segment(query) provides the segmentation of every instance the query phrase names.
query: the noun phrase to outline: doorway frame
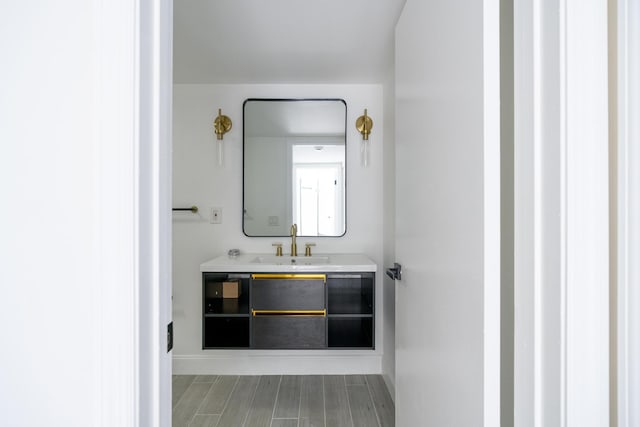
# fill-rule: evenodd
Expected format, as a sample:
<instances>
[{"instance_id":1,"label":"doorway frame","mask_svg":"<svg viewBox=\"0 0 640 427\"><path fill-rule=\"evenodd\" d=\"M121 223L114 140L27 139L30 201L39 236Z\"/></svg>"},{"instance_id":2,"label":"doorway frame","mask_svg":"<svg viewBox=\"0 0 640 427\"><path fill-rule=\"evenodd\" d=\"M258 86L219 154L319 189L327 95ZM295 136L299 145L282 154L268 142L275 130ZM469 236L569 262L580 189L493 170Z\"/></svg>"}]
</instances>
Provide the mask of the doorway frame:
<instances>
[{"instance_id":1,"label":"doorway frame","mask_svg":"<svg viewBox=\"0 0 640 427\"><path fill-rule=\"evenodd\" d=\"M609 423L609 356L601 349L609 347L609 324L608 161L607 0L578 1L572 0L514 0L515 173L514 378L514 425L523 426L601 426Z\"/></svg>"},{"instance_id":2,"label":"doorway frame","mask_svg":"<svg viewBox=\"0 0 640 427\"><path fill-rule=\"evenodd\" d=\"M640 2L632 0L617 0L612 3L611 19L614 29L610 32L612 39L610 47L616 53L612 56L611 73L611 108L615 111L612 115L612 164L616 168L611 175L612 183L612 251L616 251L612 257L612 307L617 311L612 313L611 370L612 413L611 424L620 427L630 427L637 424L640 419L640 369L636 362L640 356L640 267L636 261L640 255L640 148L637 143L640 139L640 87L636 77L640 71Z\"/></svg>"},{"instance_id":3,"label":"doorway frame","mask_svg":"<svg viewBox=\"0 0 640 427\"><path fill-rule=\"evenodd\" d=\"M139 415L139 425L166 427L172 426L172 361L170 343L173 339L171 328L172 320L171 296L172 292L172 154L173 38L173 0L139 0L138 11L138 73L136 81L139 107L139 170L137 192L138 208L139 258L138 262L139 284L138 316L139 326L139 353L138 378L140 390Z\"/></svg>"},{"instance_id":4,"label":"doorway frame","mask_svg":"<svg viewBox=\"0 0 640 427\"><path fill-rule=\"evenodd\" d=\"M171 387L171 354L168 350L168 326L171 321L171 174L172 72L173 0L112 1L96 1L93 16L97 49L94 72L95 106L100 122L94 125L96 142L99 149L95 155L97 192L95 204L100 207L100 235L98 251L103 274L98 274L99 298L95 307L102 307L96 320L96 339L100 341L100 365L96 367L96 393L100 397L95 416L96 425L170 427L172 422Z\"/></svg>"}]
</instances>

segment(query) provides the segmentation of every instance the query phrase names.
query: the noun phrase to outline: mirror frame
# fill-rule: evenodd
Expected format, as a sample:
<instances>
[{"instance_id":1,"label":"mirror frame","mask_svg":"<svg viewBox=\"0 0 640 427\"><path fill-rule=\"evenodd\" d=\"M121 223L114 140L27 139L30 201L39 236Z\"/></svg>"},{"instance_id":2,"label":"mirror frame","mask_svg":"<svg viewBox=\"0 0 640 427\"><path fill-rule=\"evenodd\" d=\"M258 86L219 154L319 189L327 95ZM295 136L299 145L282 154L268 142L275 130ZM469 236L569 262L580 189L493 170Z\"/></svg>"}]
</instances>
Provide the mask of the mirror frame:
<instances>
[{"instance_id":1,"label":"mirror frame","mask_svg":"<svg viewBox=\"0 0 640 427\"><path fill-rule=\"evenodd\" d=\"M290 237L290 234L276 235L248 235L245 229L245 216L246 212L245 197L245 192L246 180L245 176L246 148L246 116L245 111L247 102L254 101L269 101L288 102L311 101L332 101L341 102L344 106L344 166L343 189L343 207L344 229L342 234L338 235L299 235L296 237L313 238L335 238L344 237L347 232L347 165L348 161L347 150L347 125L348 111L347 103L344 99L338 98L247 98L243 103L243 122L242 126L243 130L242 141L242 230L244 235L248 237L264 238L283 237Z\"/></svg>"}]
</instances>

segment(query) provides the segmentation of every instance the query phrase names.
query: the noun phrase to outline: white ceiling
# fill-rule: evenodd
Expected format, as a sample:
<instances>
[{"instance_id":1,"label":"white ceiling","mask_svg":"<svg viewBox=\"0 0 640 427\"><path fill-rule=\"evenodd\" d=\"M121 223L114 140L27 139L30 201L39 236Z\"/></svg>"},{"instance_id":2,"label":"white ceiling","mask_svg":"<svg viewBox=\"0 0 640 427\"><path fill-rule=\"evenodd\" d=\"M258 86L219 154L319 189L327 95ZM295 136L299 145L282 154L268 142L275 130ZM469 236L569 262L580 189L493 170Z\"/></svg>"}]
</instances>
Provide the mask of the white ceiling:
<instances>
[{"instance_id":1,"label":"white ceiling","mask_svg":"<svg viewBox=\"0 0 640 427\"><path fill-rule=\"evenodd\" d=\"M395 25L405 0L174 0L174 83L378 83L383 81L393 62L393 37Z\"/></svg>"}]
</instances>

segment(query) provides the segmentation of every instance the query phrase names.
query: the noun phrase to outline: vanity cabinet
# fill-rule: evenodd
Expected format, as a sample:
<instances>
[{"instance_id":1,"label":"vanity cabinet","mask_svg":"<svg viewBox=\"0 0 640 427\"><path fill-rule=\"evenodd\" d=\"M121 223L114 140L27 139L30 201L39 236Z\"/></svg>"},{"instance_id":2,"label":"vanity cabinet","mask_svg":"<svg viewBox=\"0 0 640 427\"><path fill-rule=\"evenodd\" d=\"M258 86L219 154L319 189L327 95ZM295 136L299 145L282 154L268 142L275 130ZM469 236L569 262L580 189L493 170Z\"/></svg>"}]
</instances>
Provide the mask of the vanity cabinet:
<instances>
[{"instance_id":1,"label":"vanity cabinet","mask_svg":"<svg viewBox=\"0 0 640 427\"><path fill-rule=\"evenodd\" d=\"M240 348L265 349L373 349L375 333L375 272L332 272L308 274L270 273L217 273L203 272L203 349ZM242 291L239 298L221 298L217 293L221 283L228 280L239 280Z\"/></svg>"}]
</instances>

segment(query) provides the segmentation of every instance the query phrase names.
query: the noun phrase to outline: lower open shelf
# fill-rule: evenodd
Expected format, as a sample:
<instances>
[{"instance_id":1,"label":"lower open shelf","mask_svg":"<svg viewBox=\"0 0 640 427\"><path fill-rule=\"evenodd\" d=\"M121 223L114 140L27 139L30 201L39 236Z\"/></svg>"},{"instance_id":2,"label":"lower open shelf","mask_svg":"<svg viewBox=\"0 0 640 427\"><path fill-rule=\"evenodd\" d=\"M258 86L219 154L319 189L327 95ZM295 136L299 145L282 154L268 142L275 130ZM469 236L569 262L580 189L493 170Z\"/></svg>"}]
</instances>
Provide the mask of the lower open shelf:
<instances>
[{"instance_id":1,"label":"lower open shelf","mask_svg":"<svg viewBox=\"0 0 640 427\"><path fill-rule=\"evenodd\" d=\"M205 317L204 321L205 323L203 342L203 349L222 348L248 348L250 344L249 339L250 318L247 316L242 317Z\"/></svg>"},{"instance_id":2,"label":"lower open shelf","mask_svg":"<svg viewBox=\"0 0 640 427\"><path fill-rule=\"evenodd\" d=\"M353 348L374 348L373 333L373 321L372 317L328 317L328 347Z\"/></svg>"}]
</instances>

